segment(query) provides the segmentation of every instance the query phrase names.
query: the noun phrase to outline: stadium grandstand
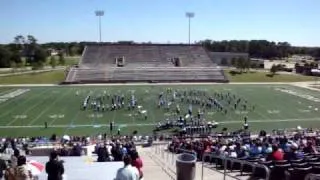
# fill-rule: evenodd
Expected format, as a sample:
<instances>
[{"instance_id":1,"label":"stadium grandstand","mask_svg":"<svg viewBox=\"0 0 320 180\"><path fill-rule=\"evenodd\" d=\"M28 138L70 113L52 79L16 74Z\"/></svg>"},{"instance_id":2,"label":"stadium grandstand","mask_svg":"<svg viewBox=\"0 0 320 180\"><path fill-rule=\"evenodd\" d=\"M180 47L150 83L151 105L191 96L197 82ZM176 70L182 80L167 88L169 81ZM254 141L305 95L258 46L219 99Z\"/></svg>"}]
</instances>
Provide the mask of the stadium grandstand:
<instances>
[{"instance_id":1,"label":"stadium grandstand","mask_svg":"<svg viewBox=\"0 0 320 180\"><path fill-rule=\"evenodd\" d=\"M200 82L228 82L228 81L222 70L212 61L207 52L201 45L166 44L88 44L85 48L81 59L78 66L70 68L64 83L92 83L125 82L191 82L195 81Z\"/></svg>"}]
</instances>

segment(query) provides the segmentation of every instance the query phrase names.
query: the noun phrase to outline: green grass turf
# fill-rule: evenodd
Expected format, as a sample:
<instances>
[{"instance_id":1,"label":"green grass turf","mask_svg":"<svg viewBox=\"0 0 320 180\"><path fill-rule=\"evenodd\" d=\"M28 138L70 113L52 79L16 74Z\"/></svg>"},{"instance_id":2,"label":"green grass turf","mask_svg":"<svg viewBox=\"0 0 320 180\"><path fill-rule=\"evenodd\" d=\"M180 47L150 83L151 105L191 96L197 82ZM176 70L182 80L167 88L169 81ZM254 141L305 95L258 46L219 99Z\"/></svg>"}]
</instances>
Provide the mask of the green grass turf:
<instances>
[{"instance_id":1,"label":"green grass turf","mask_svg":"<svg viewBox=\"0 0 320 180\"><path fill-rule=\"evenodd\" d=\"M220 122L218 130L224 127L235 130L242 126L243 121L243 117L247 115L251 128L257 131L263 129L269 130L281 128L292 128L300 125L303 127L320 127L320 111L316 111L315 108L320 109L320 102L316 102L275 90L278 87L289 89L301 94L306 94L320 99L320 94L314 91L287 85L240 85L223 84L219 85L188 85L166 86L149 85L143 86L82 86L32 87L22 87L0 88L0 99L3 94L11 92L20 88L26 88L31 90L24 94L0 103L0 136L50 135L55 132L60 135L65 134L80 134L91 135L104 132L108 132L108 126L110 121L114 121L123 133L129 134L136 130L141 134L146 134L151 133L157 122L165 119L173 113L157 108L157 100L159 93L169 87L176 89L205 89L210 95L214 92L229 92L247 100L249 105L254 105L256 110L247 112L230 110L227 115L211 110L206 110L206 119ZM80 108L83 101L90 91L92 91L92 96L97 96L105 91L111 94L125 94L126 97L130 97L132 89L136 97L141 104L148 112L148 119L135 115L136 112L125 110L112 111L96 113L91 110L81 111ZM180 104L182 113L187 113L188 103ZM50 128L44 129L44 122L48 122ZM195 114L198 108L197 106L192 106ZM79 93L78 97L76 94L77 90Z\"/></svg>"},{"instance_id":2,"label":"green grass turf","mask_svg":"<svg viewBox=\"0 0 320 180\"><path fill-rule=\"evenodd\" d=\"M78 64L81 57L79 56L67 56L66 58L65 56L66 64L67 65L74 65Z\"/></svg>"},{"instance_id":3,"label":"green grass turf","mask_svg":"<svg viewBox=\"0 0 320 180\"><path fill-rule=\"evenodd\" d=\"M0 84L45 84L58 83L62 82L65 78L65 71L63 70L56 70L54 71L38 73L25 74L8 76L0 77Z\"/></svg>"},{"instance_id":4,"label":"green grass turf","mask_svg":"<svg viewBox=\"0 0 320 180\"><path fill-rule=\"evenodd\" d=\"M230 81L231 82L291 82L310 81L314 81L314 77L310 76L305 76L296 74L292 75L288 74L277 74L272 77L268 76L271 73L265 72L244 72L241 74L232 75L230 72L230 70L225 70L225 73Z\"/></svg>"},{"instance_id":5,"label":"green grass turf","mask_svg":"<svg viewBox=\"0 0 320 180\"><path fill-rule=\"evenodd\" d=\"M79 60L80 60L81 56L67 56L63 57L65 58L65 64L66 66L78 64ZM44 63L48 66L50 66L50 64L51 56L48 56L46 60L46 63ZM26 62L26 58L23 57L22 59L23 65L27 64L24 62ZM58 64L59 62L59 58L58 56L54 56L54 57L57 61Z\"/></svg>"},{"instance_id":6,"label":"green grass turf","mask_svg":"<svg viewBox=\"0 0 320 180\"><path fill-rule=\"evenodd\" d=\"M64 57L65 59L65 64L63 65L68 66L69 66L78 64L81 57L82 56L66 56ZM46 64L47 66L51 66L50 62L51 58L50 55L47 59ZM56 58L57 63L59 63L59 58L58 56L54 56L55 60Z\"/></svg>"}]
</instances>

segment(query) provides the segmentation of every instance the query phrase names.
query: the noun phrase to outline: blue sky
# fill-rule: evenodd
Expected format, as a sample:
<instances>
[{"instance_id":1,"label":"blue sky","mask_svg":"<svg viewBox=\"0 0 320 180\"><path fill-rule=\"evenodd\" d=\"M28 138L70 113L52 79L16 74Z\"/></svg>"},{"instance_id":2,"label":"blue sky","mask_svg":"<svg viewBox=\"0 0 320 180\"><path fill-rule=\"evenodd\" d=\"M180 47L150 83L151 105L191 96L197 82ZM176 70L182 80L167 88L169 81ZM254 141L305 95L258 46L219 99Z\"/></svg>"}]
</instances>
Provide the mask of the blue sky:
<instances>
[{"instance_id":1,"label":"blue sky","mask_svg":"<svg viewBox=\"0 0 320 180\"><path fill-rule=\"evenodd\" d=\"M320 46L320 0L315 0L0 0L0 43L10 43L16 34L26 35L30 34L35 36L41 43L53 41L98 41L98 20L93 13L97 9L105 10L105 15L102 19L102 41L130 40L141 42L153 42L166 43L187 42L188 36L188 22L184 15L186 11L195 11L195 17L191 23L191 37L192 41L207 39L219 40L244 39L265 39L275 41L287 41L293 45L304 46Z\"/></svg>"}]
</instances>

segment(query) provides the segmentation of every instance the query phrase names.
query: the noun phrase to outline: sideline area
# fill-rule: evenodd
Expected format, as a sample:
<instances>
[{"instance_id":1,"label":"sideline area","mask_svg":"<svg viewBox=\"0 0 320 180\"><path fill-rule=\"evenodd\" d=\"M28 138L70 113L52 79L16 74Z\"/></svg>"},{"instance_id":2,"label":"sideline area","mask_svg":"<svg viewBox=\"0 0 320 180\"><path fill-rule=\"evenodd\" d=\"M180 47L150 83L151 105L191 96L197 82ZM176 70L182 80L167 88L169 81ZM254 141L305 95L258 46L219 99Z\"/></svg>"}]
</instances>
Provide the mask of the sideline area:
<instances>
[{"instance_id":1,"label":"sideline area","mask_svg":"<svg viewBox=\"0 0 320 180\"><path fill-rule=\"evenodd\" d=\"M63 86L73 86L77 87L86 86L159 86L168 85L172 86L187 85L215 85L232 84L237 85L235 84L244 85L253 85L258 84L256 85L262 84L266 85L269 84L273 85L274 84L280 84L291 85L305 88L318 91L320 89L309 87L315 85L315 81L304 81L302 82L239 82L219 83L185 83L187 82L181 83L108 83L102 84L104 83L98 84L74 84L64 85L48 83L40 84L0 84L0 87L42 87Z\"/></svg>"}]
</instances>

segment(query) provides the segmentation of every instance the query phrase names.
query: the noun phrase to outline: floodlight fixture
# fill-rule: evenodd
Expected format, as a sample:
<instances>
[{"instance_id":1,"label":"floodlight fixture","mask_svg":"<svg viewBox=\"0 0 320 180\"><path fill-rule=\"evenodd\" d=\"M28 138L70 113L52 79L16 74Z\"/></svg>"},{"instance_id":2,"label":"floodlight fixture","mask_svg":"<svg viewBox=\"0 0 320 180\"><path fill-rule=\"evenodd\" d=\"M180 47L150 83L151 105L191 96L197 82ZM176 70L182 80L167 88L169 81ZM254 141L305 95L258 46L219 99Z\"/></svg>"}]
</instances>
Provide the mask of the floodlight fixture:
<instances>
[{"instance_id":1,"label":"floodlight fixture","mask_svg":"<svg viewBox=\"0 0 320 180\"><path fill-rule=\"evenodd\" d=\"M191 37L191 19L194 18L195 14L194 12L186 12L186 14L185 14L188 19L188 38L189 46L191 44L190 39L191 41L190 35Z\"/></svg>"},{"instance_id":2,"label":"floodlight fixture","mask_svg":"<svg viewBox=\"0 0 320 180\"><path fill-rule=\"evenodd\" d=\"M95 14L98 18L99 22L99 41L101 44L101 35L102 37L101 32L101 17L104 16L104 11L102 10L97 10L96 9Z\"/></svg>"}]
</instances>

